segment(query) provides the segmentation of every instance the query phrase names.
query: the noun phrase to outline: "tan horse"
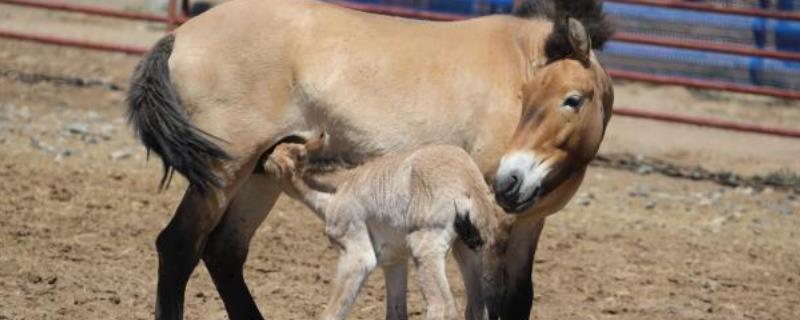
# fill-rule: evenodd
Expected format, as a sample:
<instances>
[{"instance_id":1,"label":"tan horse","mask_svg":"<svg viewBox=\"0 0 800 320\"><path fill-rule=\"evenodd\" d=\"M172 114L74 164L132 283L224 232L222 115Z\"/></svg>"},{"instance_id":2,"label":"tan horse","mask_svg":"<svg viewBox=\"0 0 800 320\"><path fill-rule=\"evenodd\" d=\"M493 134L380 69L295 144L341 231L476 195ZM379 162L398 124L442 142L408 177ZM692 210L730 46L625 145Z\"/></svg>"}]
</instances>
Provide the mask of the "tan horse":
<instances>
[{"instance_id":1,"label":"tan horse","mask_svg":"<svg viewBox=\"0 0 800 320\"><path fill-rule=\"evenodd\" d=\"M323 130L330 134L330 149L314 157L333 158L356 163L373 156L433 143L457 145L467 151L494 186L498 201L507 211L521 214L512 228L505 260L505 285L489 306L491 315L509 319L528 319L532 302L532 260L545 217L561 209L579 187L587 166L599 147L614 99L610 81L590 50L602 46L610 33L599 4L591 0L535 0L523 3L514 16L491 16L455 22L425 22L367 14L309 0L235 0L219 6L186 23L156 44L134 73L129 96L129 118L146 147L160 155L165 165L165 184L174 169L188 178L191 184L171 221L158 237L159 267L156 319L181 319L185 286L198 261L203 258L232 319L262 318L241 274L252 235L265 218L281 192L280 185L254 170L269 146L300 131ZM466 283L469 290L479 290L474 284ZM479 312L469 305L466 312Z\"/></svg>"}]
</instances>

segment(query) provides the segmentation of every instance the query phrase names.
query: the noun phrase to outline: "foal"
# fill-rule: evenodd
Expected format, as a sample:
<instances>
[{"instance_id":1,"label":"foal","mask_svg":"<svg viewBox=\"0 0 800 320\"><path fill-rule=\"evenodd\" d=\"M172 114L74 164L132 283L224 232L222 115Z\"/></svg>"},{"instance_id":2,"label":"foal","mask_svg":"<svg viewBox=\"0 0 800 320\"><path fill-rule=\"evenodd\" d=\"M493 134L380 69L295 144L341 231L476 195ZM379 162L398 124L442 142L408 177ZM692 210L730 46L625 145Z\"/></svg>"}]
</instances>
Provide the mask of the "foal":
<instances>
[{"instance_id":1,"label":"foal","mask_svg":"<svg viewBox=\"0 0 800 320\"><path fill-rule=\"evenodd\" d=\"M321 147L325 139L324 134L303 144L285 143L277 145L264 164L267 173L280 179L287 193L300 200L325 221L325 232L341 250L332 296L321 319L344 319L348 314L363 283L376 264L385 268L387 287L387 319L403 319L407 318L405 306L406 273L393 273L389 267L406 264L407 257L412 257L418 274L418 282L427 303L427 319L457 319L458 314L445 272L446 255L457 239L455 251L471 300L483 308L482 287L497 287L499 281L489 269L497 270L499 243L503 243L512 216L507 216L492 202L491 194L480 171L465 151L455 146L427 146L414 151L396 153L375 159L356 168L327 171L306 161L308 152ZM483 310L467 310L467 317L479 319L486 316Z\"/></svg>"}]
</instances>

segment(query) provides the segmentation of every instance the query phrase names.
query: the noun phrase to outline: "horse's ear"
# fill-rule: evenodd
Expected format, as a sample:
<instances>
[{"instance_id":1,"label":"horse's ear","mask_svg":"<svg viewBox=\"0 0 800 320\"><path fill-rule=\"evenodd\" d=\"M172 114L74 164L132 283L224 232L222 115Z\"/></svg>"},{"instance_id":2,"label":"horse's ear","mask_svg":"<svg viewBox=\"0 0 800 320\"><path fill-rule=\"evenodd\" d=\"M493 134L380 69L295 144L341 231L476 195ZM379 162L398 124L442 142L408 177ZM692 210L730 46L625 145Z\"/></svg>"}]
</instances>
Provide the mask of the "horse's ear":
<instances>
[{"instance_id":1,"label":"horse's ear","mask_svg":"<svg viewBox=\"0 0 800 320\"><path fill-rule=\"evenodd\" d=\"M576 19L567 16L567 35L568 41L572 49L572 57L582 62L583 64L588 65L590 61L591 39L586 29L582 23Z\"/></svg>"}]
</instances>

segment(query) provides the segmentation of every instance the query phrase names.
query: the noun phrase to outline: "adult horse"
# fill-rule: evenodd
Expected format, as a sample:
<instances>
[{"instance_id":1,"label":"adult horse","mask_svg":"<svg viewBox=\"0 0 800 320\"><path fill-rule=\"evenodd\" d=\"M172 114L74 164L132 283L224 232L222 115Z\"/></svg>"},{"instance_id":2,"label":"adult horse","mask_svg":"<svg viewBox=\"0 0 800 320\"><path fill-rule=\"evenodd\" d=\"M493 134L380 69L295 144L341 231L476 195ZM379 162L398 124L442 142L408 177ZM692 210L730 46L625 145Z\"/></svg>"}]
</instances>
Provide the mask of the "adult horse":
<instances>
[{"instance_id":1,"label":"adult horse","mask_svg":"<svg viewBox=\"0 0 800 320\"><path fill-rule=\"evenodd\" d=\"M531 273L535 248L546 216L562 208L580 185L587 166L597 151L612 111L613 95L610 80L593 55L592 48L599 48L611 34L599 3L591 0L535 0L522 2L513 16L491 16L455 22L426 22L368 14L308 0L234 0L189 21L156 44L134 72L129 95L129 118L145 146L159 155L165 166L162 188L176 170L191 182L174 216L156 240L159 259L156 319L181 319L184 293L189 276L202 257L232 319L262 318L241 273L251 238L282 192L277 184L255 170L260 158L275 143L300 131L323 130L330 134L330 148L315 157L336 159L357 163L369 157L428 144L451 144L465 148L493 184L498 202L506 211L521 214L513 226L506 252L503 286L491 296L490 315L507 319L528 319L532 302ZM390 309L404 307L405 299L395 296L404 290L389 287ZM481 317L474 304L467 307L468 317ZM406 266L398 266L385 271L404 275ZM466 282L467 289L474 292L476 283Z\"/></svg>"}]
</instances>

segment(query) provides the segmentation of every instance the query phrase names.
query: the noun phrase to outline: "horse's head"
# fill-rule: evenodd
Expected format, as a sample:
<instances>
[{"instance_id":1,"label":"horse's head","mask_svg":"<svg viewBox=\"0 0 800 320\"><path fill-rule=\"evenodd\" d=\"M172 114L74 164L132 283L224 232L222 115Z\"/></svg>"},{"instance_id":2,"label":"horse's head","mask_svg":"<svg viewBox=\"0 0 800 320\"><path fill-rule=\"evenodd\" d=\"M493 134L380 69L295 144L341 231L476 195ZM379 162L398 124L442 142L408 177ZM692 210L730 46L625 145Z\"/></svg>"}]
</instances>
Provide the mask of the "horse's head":
<instances>
[{"instance_id":1,"label":"horse's head","mask_svg":"<svg viewBox=\"0 0 800 320\"><path fill-rule=\"evenodd\" d=\"M493 185L497 201L508 212L519 213L534 208L538 216L552 213L563 207L576 190L582 179L587 166L597 153L610 117L613 100L613 92L610 79L592 54L593 40L605 41L607 34L596 35L577 19L561 13L554 20L542 50L546 58L545 63L535 69L523 88L522 98L523 108L519 122L496 172ZM608 33L608 25L593 25L586 24L593 28L602 27ZM599 12L599 19L604 18Z\"/></svg>"}]
</instances>

